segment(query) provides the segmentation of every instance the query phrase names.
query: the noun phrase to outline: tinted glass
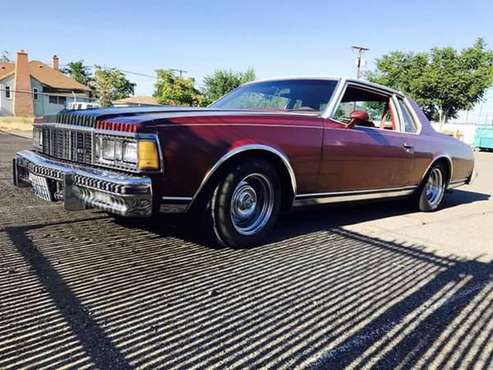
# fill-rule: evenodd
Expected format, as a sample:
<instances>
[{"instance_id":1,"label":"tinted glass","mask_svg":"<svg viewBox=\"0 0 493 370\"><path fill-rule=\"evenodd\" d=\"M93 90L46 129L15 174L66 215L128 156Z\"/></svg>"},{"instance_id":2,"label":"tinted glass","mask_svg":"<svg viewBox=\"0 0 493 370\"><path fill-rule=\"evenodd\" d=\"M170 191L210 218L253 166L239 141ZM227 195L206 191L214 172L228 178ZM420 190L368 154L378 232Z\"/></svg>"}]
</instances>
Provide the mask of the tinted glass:
<instances>
[{"instance_id":1,"label":"tinted glass","mask_svg":"<svg viewBox=\"0 0 493 370\"><path fill-rule=\"evenodd\" d=\"M417 132L417 127L411 114L409 110L402 100L399 99L399 104L402 112L403 118L403 128L405 132L409 133L413 133Z\"/></svg>"},{"instance_id":2,"label":"tinted glass","mask_svg":"<svg viewBox=\"0 0 493 370\"><path fill-rule=\"evenodd\" d=\"M263 110L271 110L294 111L319 113L323 111L327 105L334 91L337 81L331 80L283 80L281 81L271 81L254 83L242 86L228 94L212 105L211 108L230 109Z\"/></svg>"}]
</instances>

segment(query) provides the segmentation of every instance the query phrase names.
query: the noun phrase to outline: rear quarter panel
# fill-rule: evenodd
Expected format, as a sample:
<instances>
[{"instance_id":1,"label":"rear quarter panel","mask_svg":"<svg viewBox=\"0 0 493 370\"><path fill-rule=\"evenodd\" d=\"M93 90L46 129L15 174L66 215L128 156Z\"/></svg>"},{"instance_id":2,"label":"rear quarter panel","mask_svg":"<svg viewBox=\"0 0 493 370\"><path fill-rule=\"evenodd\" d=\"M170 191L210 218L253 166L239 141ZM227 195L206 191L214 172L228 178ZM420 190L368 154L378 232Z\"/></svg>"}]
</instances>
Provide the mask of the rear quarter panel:
<instances>
[{"instance_id":1,"label":"rear quarter panel","mask_svg":"<svg viewBox=\"0 0 493 370\"><path fill-rule=\"evenodd\" d=\"M413 142L415 151L415 157L413 173L416 183L420 182L431 164L439 157L445 156L451 159L453 168L451 181L463 180L471 176L474 168L474 154L470 146L452 137L439 133L433 129L429 121L417 104L414 101L410 100L412 106L422 127L420 135L409 135L409 140Z\"/></svg>"}]
</instances>

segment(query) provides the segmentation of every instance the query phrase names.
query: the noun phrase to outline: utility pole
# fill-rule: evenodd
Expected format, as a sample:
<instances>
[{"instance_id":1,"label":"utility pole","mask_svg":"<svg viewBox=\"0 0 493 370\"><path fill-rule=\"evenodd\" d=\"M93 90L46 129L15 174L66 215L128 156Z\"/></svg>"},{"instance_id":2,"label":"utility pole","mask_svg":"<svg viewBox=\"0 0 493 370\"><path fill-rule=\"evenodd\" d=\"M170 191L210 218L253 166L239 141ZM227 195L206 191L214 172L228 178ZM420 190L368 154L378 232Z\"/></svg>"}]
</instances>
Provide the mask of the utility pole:
<instances>
[{"instance_id":1,"label":"utility pole","mask_svg":"<svg viewBox=\"0 0 493 370\"><path fill-rule=\"evenodd\" d=\"M362 57L363 53L370 50L370 49L365 47L359 46L352 46L352 50L357 52L358 53L357 60L357 79L360 79L361 75L362 61Z\"/></svg>"},{"instance_id":2,"label":"utility pole","mask_svg":"<svg viewBox=\"0 0 493 370\"><path fill-rule=\"evenodd\" d=\"M180 69L171 69L169 70L173 72L177 72L179 73L179 77L181 78L183 74L189 73L188 72L188 71Z\"/></svg>"},{"instance_id":3,"label":"utility pole","mask_svg":"<svg viewBox=\"0 0 493 370\"><path fill-rule=\"evenodd\" d=\"M480 105L479 114L477 119L477 123L480 124L481 124L481 120L483 109L484 103L481 103Z\"/></svg>"}]
</instances>

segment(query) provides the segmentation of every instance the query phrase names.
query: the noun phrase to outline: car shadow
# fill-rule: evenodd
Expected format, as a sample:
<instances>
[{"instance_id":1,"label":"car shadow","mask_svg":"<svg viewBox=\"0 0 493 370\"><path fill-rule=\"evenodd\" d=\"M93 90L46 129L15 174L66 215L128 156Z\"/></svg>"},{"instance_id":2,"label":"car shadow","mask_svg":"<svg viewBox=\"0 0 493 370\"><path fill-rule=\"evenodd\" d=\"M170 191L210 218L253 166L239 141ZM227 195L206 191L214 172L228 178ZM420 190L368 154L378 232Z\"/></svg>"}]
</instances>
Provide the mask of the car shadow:
<instances>
[{"instance_id":1,"label":"car shadow","mask_svg":"<svg viewBox=\"0 0 493 370\"><path fill-rule=\"evenodd\" d=\"M338 227L356 224L373 220L383 219L417 212L408 199L401 199L355 203L346 203L334 205L321 205L309 207L301 207L282 215L271 236L266 243L278 242L294 236L334 227ZM214 240L207 225L202 225L196 218L186 215L160 215L151 219L115 219L115 222L123 226L145 230L161 235L162 237L173 236L192 242L199 243L213 249L222 249ZM442 205L442 210L466 204L490 200L490 194L455 189L447 194Z\"/></svg>"},{"instance_id":2,"label":"car shadow","mask_svg":"<svg viewBox=\"0 0 493 370\"><path fill-rule=\"evenodd\" d=\"M45 367L150 368L304 368L337 369L372 364L377 369L414 368L435 364L437 368L488 367L493 359L492 337L493 264L438 255L427 251L425 246L391 242L349 231L337 226L317 226L314 231L256 248L241 250L215 250L146 230L138 231L117 226L107 218L89 218L64 222L40 220L39 224L8 226L3 231L2 262L16 269L0 278L0 326L6 346L0 347L0 367ZM298 223L307 225L311 220L303 218Z\"/></svg>"}]
</instances>

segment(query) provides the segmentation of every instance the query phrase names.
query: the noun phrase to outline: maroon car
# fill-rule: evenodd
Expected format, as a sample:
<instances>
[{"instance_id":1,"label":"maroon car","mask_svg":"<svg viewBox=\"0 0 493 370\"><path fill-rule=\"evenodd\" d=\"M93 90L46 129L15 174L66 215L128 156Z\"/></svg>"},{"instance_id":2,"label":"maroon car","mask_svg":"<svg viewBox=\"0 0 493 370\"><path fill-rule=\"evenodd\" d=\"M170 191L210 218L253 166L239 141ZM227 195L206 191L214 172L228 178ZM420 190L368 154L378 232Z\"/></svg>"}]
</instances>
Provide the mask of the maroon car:
<instances>
[{"instance_id":1,"label":"maroon car","mask_svg":"<svg viewBox=\"0 0 493 370\"><path fill-rule=\"evenodd\" d=\"M14 161L14 183L19 186L32 186L36 195L48 201L63 200L66 210L94 207L122 216L151 216L160 212L169 213L197 212L207 215L217 240L223 245L242 246L258 243L274 225L280 212L298 206L394 197L414 197L418 210L431 212L439 207L447 189L469 183L472 177L474 164L473 153L468 146L452 138L435 132L417 104L397 91L359 80L331 78L292 78L252 82L238 88L204 109L179 107L117 108L65 112L34 126L34 150L18 152Z\"/></svg>"}]
</instances>

